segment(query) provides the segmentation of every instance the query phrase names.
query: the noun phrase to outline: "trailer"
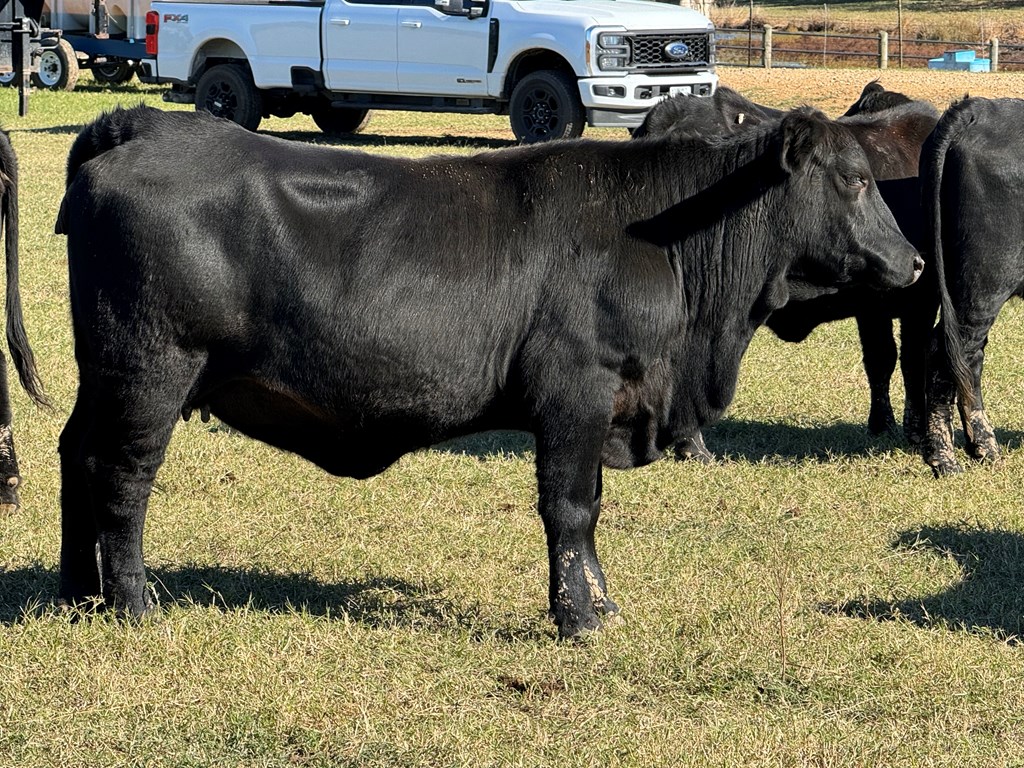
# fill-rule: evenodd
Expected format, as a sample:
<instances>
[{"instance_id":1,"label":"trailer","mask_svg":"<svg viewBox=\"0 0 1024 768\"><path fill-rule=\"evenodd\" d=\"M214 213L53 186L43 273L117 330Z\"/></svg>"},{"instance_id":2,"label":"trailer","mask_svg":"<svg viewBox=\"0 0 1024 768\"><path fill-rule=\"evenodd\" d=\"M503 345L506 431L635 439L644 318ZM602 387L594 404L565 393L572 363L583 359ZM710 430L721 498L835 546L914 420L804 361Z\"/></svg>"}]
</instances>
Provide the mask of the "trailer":
<instances>
[{"instance_id":1,"label":"trailer","mask_svg":"<svg viewBox=\"0 0 1024 768\"><path fill-rule=\"evenodd\" d=\"M30 77L36 77L42 56L59 43L59 35L42 30L40 23L42 0L0 0L0 82L19 87L19 116L27 115Z\"/></svg>"},{"instance_id":2,"label":"trailer","mask_svg":"<svg viewBox=\"0 0 1024 768\"><path fill-rule=\"evenodd\" d=\"M32 84L39 88L69 91L75 89L81 69L90 69L97 81L110 84L126 83L135 76L140 61L145 55L145 17L150 8L150 0L43 0L38 19L42 35L56 37L56 42L46 48L39 58L37 70L32 73ZM13 82L13 75L0 73L0 85Z\"/></svg>"}]
</instances>

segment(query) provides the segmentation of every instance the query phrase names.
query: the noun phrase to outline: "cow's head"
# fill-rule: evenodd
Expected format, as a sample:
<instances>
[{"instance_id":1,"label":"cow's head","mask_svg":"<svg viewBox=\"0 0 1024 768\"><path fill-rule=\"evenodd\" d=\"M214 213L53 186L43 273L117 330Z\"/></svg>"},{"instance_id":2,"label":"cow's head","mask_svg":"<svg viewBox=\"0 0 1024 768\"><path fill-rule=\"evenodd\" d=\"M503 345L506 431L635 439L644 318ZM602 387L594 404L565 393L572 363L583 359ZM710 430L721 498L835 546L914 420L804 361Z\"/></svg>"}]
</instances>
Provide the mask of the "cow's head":
<instances>
[{"instance_id":1,"label":"cow's head","mask_svg":"<svg viewBox=\"0 0 1024 768\"><path fill-rule=\"evenodd\" d=\"M891 213L879 194L865 153L850 130L813 110L799 109L782 119L777 144L778 162L786 181L777 188L778 204L773 208L785 217L793 217L788 226L773 227L773 231L786 233L778 253L786 255L785 271L788 285L804 298L849 285L866 285L879 289L891 289L911 285L920 275L925 263L917 252L901 233Z\"/></svg>"}]
</instances>

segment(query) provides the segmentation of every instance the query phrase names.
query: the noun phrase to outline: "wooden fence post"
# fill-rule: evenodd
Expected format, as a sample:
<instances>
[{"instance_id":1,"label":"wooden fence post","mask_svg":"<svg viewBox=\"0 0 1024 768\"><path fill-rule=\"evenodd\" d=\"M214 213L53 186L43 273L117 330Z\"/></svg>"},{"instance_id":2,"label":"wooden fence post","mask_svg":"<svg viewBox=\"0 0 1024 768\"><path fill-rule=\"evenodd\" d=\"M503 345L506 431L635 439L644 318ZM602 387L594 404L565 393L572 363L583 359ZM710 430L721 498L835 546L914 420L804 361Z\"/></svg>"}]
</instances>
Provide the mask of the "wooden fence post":
<instances>
[{"instance_id":1,"label":"wooden fence post","mask_svg":"<svg viewBox=\"0 0 1024 768\"><path fill-rule=\"evenodd\" d=\"M879 69L887 69L888 59L888 32L880 29L879 34Z\"/></svg>"},{"instance_id":2,"label":"wooden fence post","mask_svg":"<svg viewBox=\"0 0 1024 768\"><path fill-rule=\"evenodd\" d=\"M993 37L989 43L990 71L993 72L998 72L999 56L999 45L998 38Z\"/></svg>"},{"instance_id":3,"label":"wooden fence post","mask_svg":"<svg viewBox=\"0 0 1024 768\"><path fill-rule=\"evenodd\" d=\"M764 25L763 38L763 64L764 68L769 69L772 67L772 27L769 25Z\"/></svg>"}]
</instances>

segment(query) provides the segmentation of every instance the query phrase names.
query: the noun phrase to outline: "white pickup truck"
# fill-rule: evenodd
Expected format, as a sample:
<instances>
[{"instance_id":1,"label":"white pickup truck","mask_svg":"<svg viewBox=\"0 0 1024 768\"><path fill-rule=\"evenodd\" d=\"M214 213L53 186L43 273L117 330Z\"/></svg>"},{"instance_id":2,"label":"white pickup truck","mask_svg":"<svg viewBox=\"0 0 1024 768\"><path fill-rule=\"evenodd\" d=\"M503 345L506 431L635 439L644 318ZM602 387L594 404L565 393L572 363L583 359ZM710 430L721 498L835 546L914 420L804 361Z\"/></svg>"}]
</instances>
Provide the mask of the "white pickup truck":
<instances>
[{"instance_id":1,"label":"white pickup truck","mask_svg":"<svg viewBox=\"0 0 1024 768\"><path fill-rule=\"evenodd\" d=\"M585 125L638 127L648 109L662 97L676 94L711 95L716 87L713 24L698 12L650 0L242 0L166 2L155 0L146 16L146 55L138 69L143 82L171 83L166 100L192 104L255 130L263 117L307 113L326 134L351 133L364 125L370 109L508 114L514 135L524 143L580 135Z\"/></svg>"}]
</instances>

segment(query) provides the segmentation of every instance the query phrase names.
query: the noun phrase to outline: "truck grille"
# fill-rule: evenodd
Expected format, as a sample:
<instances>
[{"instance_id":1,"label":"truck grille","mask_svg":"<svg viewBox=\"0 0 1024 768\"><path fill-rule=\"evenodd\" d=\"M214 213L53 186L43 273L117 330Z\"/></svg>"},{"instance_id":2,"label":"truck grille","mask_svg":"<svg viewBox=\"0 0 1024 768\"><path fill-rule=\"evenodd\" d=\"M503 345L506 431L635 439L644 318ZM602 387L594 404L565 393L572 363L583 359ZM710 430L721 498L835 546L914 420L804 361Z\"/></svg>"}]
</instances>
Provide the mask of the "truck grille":
<instances>
[{"instance_id":1,"label":"truck grille","mask_svg":"<svg viewBox=\"0 0 1024 768\"><path fill-rule=\"evenodd\" d=\"M710 35L705 33L685 33L658 32L654 33L636 33L628 35L631 53L631 69L644 71L659 70L680 70L706 66L710 63L711 51ZM682 42L688 47L683 59L669 58L666 53L666 45L675 42Z\"/></svg>"}]
</instances>

